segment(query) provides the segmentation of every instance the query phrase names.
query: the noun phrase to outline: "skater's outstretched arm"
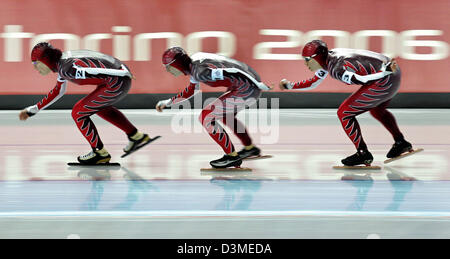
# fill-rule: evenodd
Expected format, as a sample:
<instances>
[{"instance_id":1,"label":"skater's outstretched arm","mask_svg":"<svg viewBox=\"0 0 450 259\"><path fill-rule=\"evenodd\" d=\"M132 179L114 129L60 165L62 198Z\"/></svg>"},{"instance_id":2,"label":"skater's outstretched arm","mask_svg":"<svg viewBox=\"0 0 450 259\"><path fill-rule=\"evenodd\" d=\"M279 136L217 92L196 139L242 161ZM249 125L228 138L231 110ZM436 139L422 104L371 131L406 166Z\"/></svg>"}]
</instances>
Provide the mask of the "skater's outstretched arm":
<instances>
[{"instance_id":1,"label":"skater's outstretched arm","mask_svg":"<svg viewBox=\"0 0 450 259\"><path fill-rule=\"evenodd\" d=\"M36 104L28 107L22 110L19 114L19 119L21 120L25 120L34 115L38 113L39 111L44 109L48 107L55 102L65 94L66 90L67 81L63 79L59 78L58 77L56 86L39 102Z\"/></svg>"},{"instance_id":2,"label":"skater's outstretched arm","mask_svg":"<svg viewBox=\"0 0 450 259\"><path fill-rule=\"evenodd\" d=\"M283 90L292 90L290 89L299 90L310 90L315 88L316 87L327 77L328 73L325 69L320 69L315 72L315 76L309 79L294 83L289 81L285 79L282 79L279 84L280 89Z\"/></svg>"},{"instance_id":3,"label":"skater's outstretched arm","mask_svg":"<svg viewBox=\"0 0 450 259\"><path fill-rule=\"evenodd\" d=\"M194 82L191 80L190 84L180 93L173 97L169 99L159 101L155 107L158 112L162 112L162 111L165 107L169 107L174 104L178 104L185 101L189 99L198 93L201 92L199 84L199 82Z\"/></svg>"}]
</instances>

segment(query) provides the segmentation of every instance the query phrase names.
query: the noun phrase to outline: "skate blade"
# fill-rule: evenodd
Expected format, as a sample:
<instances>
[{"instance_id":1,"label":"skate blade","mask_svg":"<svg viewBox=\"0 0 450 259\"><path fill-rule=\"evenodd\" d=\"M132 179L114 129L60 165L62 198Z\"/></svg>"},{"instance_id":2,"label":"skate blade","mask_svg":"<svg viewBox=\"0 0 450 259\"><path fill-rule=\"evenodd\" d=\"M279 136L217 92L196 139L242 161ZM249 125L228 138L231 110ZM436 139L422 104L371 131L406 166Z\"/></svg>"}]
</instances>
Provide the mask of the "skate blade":
<instances>
[{"instance_id":1,"label":"skate blade","mask_svg":"<svg viewBox=\"0 0 450 259\"><path fill-rule=\"evenodd\" d=\"M125 152L122 156L121 154L121 158L123 158L131 154L140 149L156 140L162 136L157 136L153 138L152 138L147 142L137 147L131 151L127 152Z\"/></svg>"},{"instance_id":2,"label":"skate blade","mask_svg":"<svg viewBox=\"0 0 450 259\"><path fill-rule=\"evenodd\" d=\"M422 148L418 148L418 149L404 153L399 156L385 160L384 163L385 164L401 159L411 155L417 153L424 151L424 149Z\"/></svg>"},{"instance_id":3,"label":"skate blade","mask_svg":"<svg viewBox=\"0 0 450 259\"><path fill-rule=\"evenodd\" d=\"M252 170L251 168L239 167L231 167L229 168L201 168L200 171L203 172L234 172L232 171L241 172L251 172Z\"/></svg>"},{"instance_id":4,"label":"skate blade","mask_svg":"<svg viewBox=\"0 0 450 259\"><path fill-rule=\"evenodd\" d=\"M361 166L333 166L333 169L348 169L353 170L357 169L362 170L379 170L382 168L379 166L367 166L363 165Z\"/></svg>"},{"instance_id":5,"label":"skate blade","mask_svg":"<svg viewBox=\"0 0 450 259\"><path fill-rule=\"evenodd\" d=\"M242 159L245 160L253 160L266 159L274 157L271 155L260 155L258 156L252 156Z\"/></svg>"},{"instance_id":6,"label":"skate blade","mask_svg":"<svg viewBox=\"0 0 450 259\"><path fill-rule=\"evenodd\" d=\"M118 167L122 166L118 163L108 163L92 164L93 165L78 163L80 162L71 162L67 163L68 166L72 166L89 167L96 167L94 168L103 167Z\"/></svg>"}]
</instances>

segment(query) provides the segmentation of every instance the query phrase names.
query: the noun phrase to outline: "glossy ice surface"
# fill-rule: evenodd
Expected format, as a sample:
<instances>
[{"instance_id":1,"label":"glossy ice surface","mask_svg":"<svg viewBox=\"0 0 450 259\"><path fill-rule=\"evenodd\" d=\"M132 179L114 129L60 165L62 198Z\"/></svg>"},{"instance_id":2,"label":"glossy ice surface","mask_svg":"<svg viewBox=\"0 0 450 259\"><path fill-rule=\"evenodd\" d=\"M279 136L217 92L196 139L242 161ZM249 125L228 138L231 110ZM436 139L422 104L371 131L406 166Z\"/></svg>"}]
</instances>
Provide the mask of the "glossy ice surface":
<instances>
[{"instance_id":1,"label":"glossy ice surface","mask_svg":"<svg viewBox=\"0 0 450 259\"><path fill-rule=\"evenodd\" d=\"M209 161L221 157L223 152L203 130L197 119L200 110L173 111L165 110L162 114L151 110L126 110L125 114L142 131L162 138L126 158L119 158L127 142L126 136L118 129L97 117L93 118L107 149L113 157L112 162L121 162L121 169L76 168L65 165L90 149L73 122L69 111L44 111L24 122L18 120L18 111L1 111L0 132L3 137L0 155L0 238L65 238L71 234L84 238L365 238L369 237L390 238L450 238L450 110L392 109L407 140L425 151L387 165L383 164L387 152L393 143L391 136L370 114L362 114L359 119L364 138L375 159L373 164L383 167L378 171L333 170L331 166L340 164L339 160L355 152L341 127L334 109L283 109L272 110L246 111L238 116L246 123L256 145L274 158L244 162L243 166L252 168L253 172L215 173L201 173L200 168L209 167ZM237 137L231 136L238 151L242 148Z\"/></svg>"}]
</instances>

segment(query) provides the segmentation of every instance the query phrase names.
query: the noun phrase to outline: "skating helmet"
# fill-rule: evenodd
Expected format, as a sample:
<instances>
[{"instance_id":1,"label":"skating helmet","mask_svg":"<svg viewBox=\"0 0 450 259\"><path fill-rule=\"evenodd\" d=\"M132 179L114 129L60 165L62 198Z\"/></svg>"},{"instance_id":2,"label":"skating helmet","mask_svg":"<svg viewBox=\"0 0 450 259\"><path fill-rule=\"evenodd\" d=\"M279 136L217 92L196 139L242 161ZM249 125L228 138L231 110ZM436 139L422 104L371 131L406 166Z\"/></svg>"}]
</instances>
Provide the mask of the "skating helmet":
<instances>
[{"instance_id":1,"label":"skating helmet","mask_svg":"<svg viewBox=\"0 0 450 259\"><path fill-rule=\"evenodd\" d=\"M53 47L52 45L47 42L43 42L36 44L33 48L31 54L31 58L32 62L40 61L41 62L48 66L53 72L57 72L57 63L60 59L62 55L62 51L58 49Z\"/></svg>"},{"instance_id":2,"label":"skating helmet","mask_svg":"<svg viewBox=\"0 0 450 259\"><path fill-rule=\"evenodd\" d=\"M309 57L315 59L324 69L326 66L326 61L328 54L328 48L325 42L324 42L320 40L315 40L308 42L304 47L302 53L303 58L304 57L307 62Z\"/></svg>"},{"instance_id":3,"label":"skating helmet","mask_svg":"<svg viewBox=\"0 0 450 259\"><path fill-rule=\"evenodd\" d=\"M192 61L188 54L185 51L185 50L180 47L171 47L164 52L162 57L162 61L165 66L169 65L175 67L186 75L190 74L190 65Z\"/></svg>"}]
</instances>

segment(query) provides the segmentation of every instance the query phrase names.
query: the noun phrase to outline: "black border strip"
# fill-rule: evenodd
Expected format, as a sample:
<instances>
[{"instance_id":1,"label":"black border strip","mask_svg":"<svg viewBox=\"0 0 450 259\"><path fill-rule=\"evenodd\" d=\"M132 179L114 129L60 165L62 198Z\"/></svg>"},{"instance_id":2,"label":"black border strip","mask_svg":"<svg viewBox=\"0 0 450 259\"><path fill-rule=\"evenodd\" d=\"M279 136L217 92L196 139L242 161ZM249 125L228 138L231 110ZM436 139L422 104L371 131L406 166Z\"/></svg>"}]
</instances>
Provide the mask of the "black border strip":
<instances>
[{"instance_id":1,"label":"black border strip","mask_svg":"<svg viewBox=\"0 0 450 259\"><path fill-rule=\"evenodd\" d=\"M261 97L268 99L268 108L272 108L270 99L275 98L279 98L279 108L337 108L351 93L324 93L268 92L264 92ZM389 106L391 108L450 108L450 93L399 93L394 97ZM175 94L129 94L124 99L117 103L116 107L126 109L153 109L158 101L172 97ZM5 110L18 110L36 103L42 99L45 95L0 95L0 109ZM66 95L52 105L49 109L71 109L76 102L86 95L73 94L71 95ZM215 92L202 93L202 104L206 98L214 98L219 96L223 93ZM191 107L193 107L193 103L191 99Z\"/></svg>"}]
</instances>

